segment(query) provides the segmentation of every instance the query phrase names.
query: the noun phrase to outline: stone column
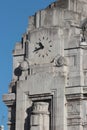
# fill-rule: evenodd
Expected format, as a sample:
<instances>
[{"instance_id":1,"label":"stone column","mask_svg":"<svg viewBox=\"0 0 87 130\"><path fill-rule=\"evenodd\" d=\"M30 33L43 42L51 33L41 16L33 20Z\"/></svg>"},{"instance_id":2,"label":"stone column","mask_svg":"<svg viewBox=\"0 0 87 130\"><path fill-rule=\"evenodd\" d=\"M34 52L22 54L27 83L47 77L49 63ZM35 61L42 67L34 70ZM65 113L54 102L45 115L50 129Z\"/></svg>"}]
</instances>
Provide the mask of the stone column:
<instances>
[{"instance_id":1,"label":"stone column","mask_svg":"<svg viewBox=\"0 0 87 130\"><path fill-rule=\"evenodd\" d=\"M49 109L48 111L49 107L49 103L45 102L35 102L33 106L33 109L31 117L31 129L29 130L49 130L50 123L49 122L50 119L49 114Z\"/></svg>"},{"instance_id":2,"label":"stone column","mask_svg":"<svg viewBox=\"0 0 87 130\"><path fill-rule=\"evenodd\" d=\"M8 94L4 94L3 96L3 100L6 105L7 105L8 109L8 130L15 130L15 113L16 109L15 111L16 104L15 101L16 103L16 98L15 93L10 93Z\"/></svg>"},{"instance_id":3,"label":"stone column","mask_svg":"<svg viewBox=\"0 0 87 130\"><path fill-rule=\"evenodd\" d=\"M11 124L12 126L11 117L11 111L12 111L11 107L8 107L8 124L7 122L8 126L8 130L11 130Z\"/></svg>"}]
</instances>

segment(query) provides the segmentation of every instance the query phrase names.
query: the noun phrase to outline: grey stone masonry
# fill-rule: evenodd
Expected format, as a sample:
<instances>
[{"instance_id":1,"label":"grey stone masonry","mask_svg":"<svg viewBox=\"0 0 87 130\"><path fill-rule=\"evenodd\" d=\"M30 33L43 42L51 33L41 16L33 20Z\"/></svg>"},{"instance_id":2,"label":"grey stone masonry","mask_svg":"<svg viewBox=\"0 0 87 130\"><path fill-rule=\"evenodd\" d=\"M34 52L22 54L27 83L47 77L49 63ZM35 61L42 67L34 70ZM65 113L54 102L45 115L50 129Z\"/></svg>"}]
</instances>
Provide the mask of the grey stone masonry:
<instances>
[{"instance_id":1,"label":"grey stone masonry","mask_svg":"<svg viewBox=\"0 0 87 130\"><path fill-rule=\"evenodd\" d=\"M9 86L9 93L3 95L3 100L8 108L8 130L87 130L87 59L87 0L57 0L52 3L46 8L42 10L37 11L34 15L29 17L29 24L26 33L23 35L20 43L16 43L15 47L13 51L13 65L12 80Z\"/></svg>"}]
</instances>

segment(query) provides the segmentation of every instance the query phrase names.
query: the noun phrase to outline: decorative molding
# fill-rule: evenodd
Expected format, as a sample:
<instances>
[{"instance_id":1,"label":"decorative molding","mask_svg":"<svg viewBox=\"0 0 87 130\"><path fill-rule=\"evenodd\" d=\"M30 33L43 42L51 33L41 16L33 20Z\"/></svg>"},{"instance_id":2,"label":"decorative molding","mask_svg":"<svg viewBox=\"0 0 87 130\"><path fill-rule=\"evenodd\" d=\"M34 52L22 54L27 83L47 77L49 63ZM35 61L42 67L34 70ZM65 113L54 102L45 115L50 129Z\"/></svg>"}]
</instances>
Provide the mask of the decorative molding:
<instances>
[{"instance_id":1,"label":"decorative molding","mask_svg":"<svg viewBox=\"0 0 87 130\"><path fill-rule=\"evenodd\" d=\"M34 102L33 107L33 113L36 114L34 113L38 114L36 113L41 114L49 114L48 110L49 106L49 103L47 102Z\"/></svg>"},{"instance_id":2,"label":"decorative molding","mask_svg":"<svg viewBox=\"0 0 87 130\"><path fill-rule=\"evenodd\" d=\"M61 56L56 58L55 59L54 61L56 66L58 67L67 66L67 61L65 57Z\"/></svg>"}]
</instances>

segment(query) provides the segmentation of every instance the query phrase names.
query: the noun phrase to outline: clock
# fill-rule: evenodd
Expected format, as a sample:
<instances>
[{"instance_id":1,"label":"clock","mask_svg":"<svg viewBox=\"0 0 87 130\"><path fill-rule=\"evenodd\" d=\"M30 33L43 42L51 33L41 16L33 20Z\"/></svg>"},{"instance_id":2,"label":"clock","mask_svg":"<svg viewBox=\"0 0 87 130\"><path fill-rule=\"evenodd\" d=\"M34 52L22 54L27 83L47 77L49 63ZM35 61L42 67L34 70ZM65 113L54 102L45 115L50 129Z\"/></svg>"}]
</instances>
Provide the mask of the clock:
<instances>
[{"instance_id":1,"label":"clock","mask_svg":"<svg viewBox=\"0 0 87 130\"><path fill-rule=\"evenodd\" d=\"M35 49L34 47L33 53L39 57L45 58L50 56L50 55L52 51L52 39L51 41L48 37L44 37L43 35L43 37L38 39L38 40L35 44Z\"/></svg>"},{"instance_id":2,"label":"clock","mask_svg":"<svg viewBox=\"0 0 87 130\"><path fill-rule=\"evenodd\" d=\"M59 42L58 35L58 30L56 29L52 29L46 28L44 29L40 28L42 29L38 29L34 31L31 31L29 35L30 39L29 48L29 57L28 55L29 59L29 63L30 65L39 64L48 64L52 62L54 58L59 52L60 44L57 43Z\"/></svg>"}]
</instances>

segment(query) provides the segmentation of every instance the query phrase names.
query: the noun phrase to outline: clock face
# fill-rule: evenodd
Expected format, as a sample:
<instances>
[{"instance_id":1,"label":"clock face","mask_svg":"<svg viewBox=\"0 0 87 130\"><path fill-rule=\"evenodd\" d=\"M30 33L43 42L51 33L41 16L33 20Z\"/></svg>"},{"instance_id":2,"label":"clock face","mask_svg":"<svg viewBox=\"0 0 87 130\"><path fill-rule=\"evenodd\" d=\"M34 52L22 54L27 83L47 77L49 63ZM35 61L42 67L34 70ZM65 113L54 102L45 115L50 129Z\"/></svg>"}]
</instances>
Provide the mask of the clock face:
<instances>
[{"instance_id":1,"label":"clock face","mask_svg":"<svg viewBox=\"0 0 87 130\"><path fill-rule=\"evenodd\" d=\"M40 29L42 30L37 30L30 33L30 37L29 52L29 61L30 65L37 64L51 63L51 60L52 62L54 58L57 54L59 46L58 43L58 39L57 41L58 37L58 33L57 30L49 29Z\"/></svg>"},{"instance_id":2,"label":"clock face","mask_svg":"<svg viewBox=\"0 0 87 130\"><path fill-rule=\"evenodd\" d=\"M53 47L52 43L52 39L51 41L48 37L43 36L41 39L41 36L35 44L35 46L33 52L33 53L39 57L44 58L49 57L52 51L52 45Z\"/></svg>"}]
</instances>

